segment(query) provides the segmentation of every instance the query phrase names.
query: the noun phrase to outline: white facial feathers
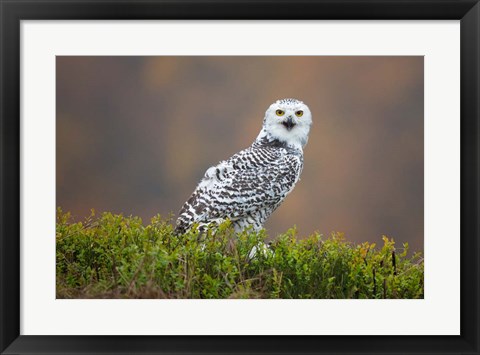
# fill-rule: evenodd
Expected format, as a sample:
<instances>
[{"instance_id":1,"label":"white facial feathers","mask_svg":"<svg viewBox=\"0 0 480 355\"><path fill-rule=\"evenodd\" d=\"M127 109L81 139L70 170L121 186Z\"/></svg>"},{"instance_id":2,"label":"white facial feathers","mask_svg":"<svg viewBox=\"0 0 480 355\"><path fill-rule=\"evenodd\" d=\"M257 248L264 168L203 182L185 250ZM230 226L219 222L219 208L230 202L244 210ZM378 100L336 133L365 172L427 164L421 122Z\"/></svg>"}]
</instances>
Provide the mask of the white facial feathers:
<instances>
[{"instance_id":1,"label":"white facial feathers","mask_svg":"<svg viewBox=\"0 0 480 355\"><path fill-rule=\"evenodd\" d=\"M275 102L268 108L265 114L262 130L258 138L267 135L271 137L287 144L301 149L305 146L308 140L308 136L312 122L312 117L311 112L307 105L300 101L295 99L283 99Z\"/></svg>"}]
</instances>

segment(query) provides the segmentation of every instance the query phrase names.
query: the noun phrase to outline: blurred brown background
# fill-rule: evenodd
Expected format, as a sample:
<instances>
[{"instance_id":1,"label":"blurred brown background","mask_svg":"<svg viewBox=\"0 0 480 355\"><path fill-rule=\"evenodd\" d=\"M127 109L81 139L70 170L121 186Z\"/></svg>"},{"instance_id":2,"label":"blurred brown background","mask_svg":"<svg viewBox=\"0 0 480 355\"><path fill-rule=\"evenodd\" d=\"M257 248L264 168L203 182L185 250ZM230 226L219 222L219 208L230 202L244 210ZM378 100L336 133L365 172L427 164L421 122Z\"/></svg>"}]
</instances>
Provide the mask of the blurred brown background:
<instances>
[{"instance_id":1,"label":"blurred brown background","mask_svg":"<svg viewBox=\"0 0 480 355\"><path fill-rule=\"evenodd\" d=\"M265 225L272 237L296 224L301 236L317 231L327 234L333 231L344 231L348 240L378 242L384 233L400 243L408 241L414 250L423 250L423 136L423 57L71 57L59 56L57 60L57 154L56 167L57 205L72 212L78 221L88 215L90 209L142 216L146 224L154 214L177 213L208 167L250 145L260 130L264 113L268 106L277 99L291 97L304 101L312 109L314 124L305 151L304 170L300 182Z\"/></svg>"}]
</instances>

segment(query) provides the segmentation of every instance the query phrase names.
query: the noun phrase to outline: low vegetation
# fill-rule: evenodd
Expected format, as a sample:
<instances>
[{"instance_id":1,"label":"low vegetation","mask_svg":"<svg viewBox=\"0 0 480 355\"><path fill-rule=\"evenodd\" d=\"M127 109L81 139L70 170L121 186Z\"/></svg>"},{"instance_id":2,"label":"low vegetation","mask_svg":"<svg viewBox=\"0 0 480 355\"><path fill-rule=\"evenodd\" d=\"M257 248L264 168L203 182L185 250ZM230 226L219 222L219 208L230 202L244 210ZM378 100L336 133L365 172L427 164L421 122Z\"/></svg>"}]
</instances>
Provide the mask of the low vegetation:
<instances>
[{"instance_id":1,"label":"low vegetation","mask_svg":"<svg viewBox=\"0 0 480 355\"><path fill-rule=\"evenodd\" d=\"M383 237L383 246L379 247L372 243L353 244L345 240L342 234L334 233L327 237L317 234L301 239L297 239L295 229L291 229L276 238L267 249L262 246L267 236L264 231L258 233L247 231L237 235L227 222L201 236L196 230L178 237L174 236L171 220L156 215L146 227L139 218L105 213L98 216L93 212L84 222L74 222L69 214L58 209L56 229L56 298L301 298L423 298L423 259L419 253L408 256L408 244L398 249L391 238Z\"/></svg>"}]
</instances>

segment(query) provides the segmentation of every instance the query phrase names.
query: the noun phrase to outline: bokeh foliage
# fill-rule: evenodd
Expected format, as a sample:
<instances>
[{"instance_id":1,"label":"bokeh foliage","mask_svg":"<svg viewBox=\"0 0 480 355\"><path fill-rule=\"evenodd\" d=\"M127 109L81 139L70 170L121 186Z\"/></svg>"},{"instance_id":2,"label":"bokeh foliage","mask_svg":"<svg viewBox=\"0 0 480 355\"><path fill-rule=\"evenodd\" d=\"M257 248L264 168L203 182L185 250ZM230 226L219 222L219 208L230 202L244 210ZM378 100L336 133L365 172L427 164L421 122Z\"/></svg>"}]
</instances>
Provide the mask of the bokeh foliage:
<instances>
[{"instance_id":1,"label":"bokeh foliage","mask_svg":"<svg viewBox=\"0 0 480 355\"><path fill-rule=\"evenodd\" d=\"M201 235L195 230L179 237L173 236L173 227L170 219L156 215L146 227L140 218L117 215L107 212L97 216L94 211L84 222L74 222L69 214L58 208L56 230L56 268L57 298L293 298L297 299L314 298L423 298L424 263L420 252L409 256L407 243L401 248L396 247L393 240L384 236L382 247L366 242L358 245L348 242L341 233L332 233L327 239L318 233L302 239L296 239L296 229L291 229L276 238L267 249L262 246L267 236L264 230L258 233L247 231L237 235L228 222Z\"/></svg>"}]
</instances>

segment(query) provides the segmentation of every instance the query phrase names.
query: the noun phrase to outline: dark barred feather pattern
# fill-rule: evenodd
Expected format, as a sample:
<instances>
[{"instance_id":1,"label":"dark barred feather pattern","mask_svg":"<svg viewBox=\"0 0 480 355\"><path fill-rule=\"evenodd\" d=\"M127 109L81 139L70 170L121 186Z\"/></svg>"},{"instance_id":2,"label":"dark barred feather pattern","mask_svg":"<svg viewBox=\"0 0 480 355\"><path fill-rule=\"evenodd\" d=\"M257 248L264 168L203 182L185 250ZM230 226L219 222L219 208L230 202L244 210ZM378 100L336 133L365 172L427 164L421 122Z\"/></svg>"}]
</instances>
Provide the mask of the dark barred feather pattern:
<instances>
[{"instance_id":1,"label":"dark barred feather pattern","mask_svg":"<svg viewBox=\"0 0 480 355\"><path fill-rule=\"evenodd\" d=\"M267 219L282 202L288 193L292 191L303 169L303 151L274 139L264 136L256 141L248 148L234 155L230 158L209 169L191 196L181 209L176 224L176 233L181 234L187 231L195 222L201 226L211 223L220 223L226 219L230 219L233 223L236 230L241 230L251 225L256 230L260 230Z\"/></svg>"}]
</instances>

